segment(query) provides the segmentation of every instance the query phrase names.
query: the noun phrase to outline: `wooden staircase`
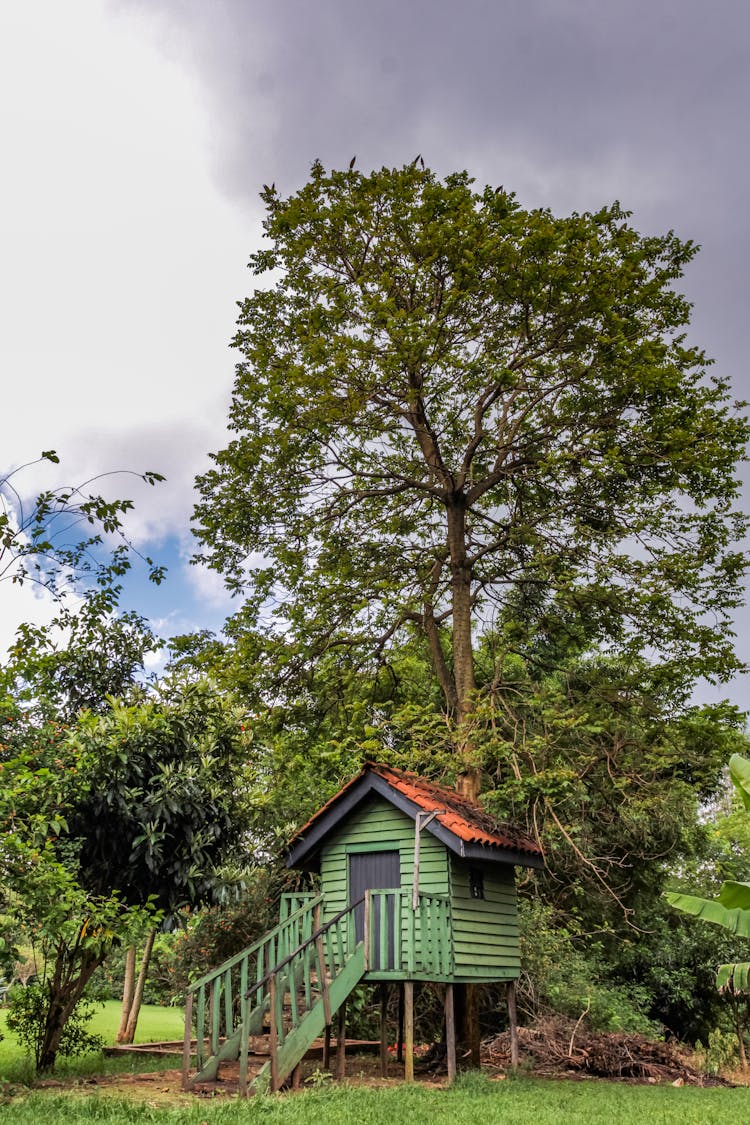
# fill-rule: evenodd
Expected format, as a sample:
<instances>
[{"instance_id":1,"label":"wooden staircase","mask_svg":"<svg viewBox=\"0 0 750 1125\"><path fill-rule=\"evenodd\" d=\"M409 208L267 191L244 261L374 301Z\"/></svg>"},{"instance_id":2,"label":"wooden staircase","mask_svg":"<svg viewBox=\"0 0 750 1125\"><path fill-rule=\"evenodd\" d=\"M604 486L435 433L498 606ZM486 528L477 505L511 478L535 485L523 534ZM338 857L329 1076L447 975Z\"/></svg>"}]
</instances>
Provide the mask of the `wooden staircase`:
<instances>
[{"instance_id":1,"label":"wooden staircase","mask_svg":"<svg viewBox=\"0 0 750 1125\"><path fill-rule=\"evenodd\" d=\"M354 912L363 900L353 903L321 925L321 895L284 896L280 924L251 946L191 985L187 996L183 1061L183 1088L190 1089L197 1083L216 1080L222 1063L239 1059L240 1093L280 1089L316 1039L322 1034L366 972L365 941L355 944L348 939L354 932ZM269 1059L248 1084L248 1057L252 1039L265 1036ZM196 1025L195 1071L191 1074L193 1013Z\"/></svg>"}]
</instances>

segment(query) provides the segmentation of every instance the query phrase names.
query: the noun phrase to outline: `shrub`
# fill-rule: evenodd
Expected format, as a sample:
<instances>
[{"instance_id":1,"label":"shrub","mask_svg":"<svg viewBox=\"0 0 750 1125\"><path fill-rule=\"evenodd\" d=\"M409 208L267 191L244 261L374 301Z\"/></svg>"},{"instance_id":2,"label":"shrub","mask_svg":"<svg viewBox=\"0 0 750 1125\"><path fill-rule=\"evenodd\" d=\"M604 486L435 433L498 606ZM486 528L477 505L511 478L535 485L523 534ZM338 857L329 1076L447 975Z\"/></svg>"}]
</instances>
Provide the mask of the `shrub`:
<instances>
[{"instance_id":1,"label":"shrub","mask_svg":"<svg viewBox=\"0 0 750 1125\"><path fill-rule=\"evenodd\" d=\"M658 1036L662 1029L648 1018L651 996L649 990L641 985L627 984L614 980L604 957L602 946L576 931L573 921L561 925L551 908L538 902L525 902L521 910L521 936L522 972L519 990L519 1009L530 1019L549 1011L576 1019L585 1011L589 1027L598 1031L626 1031Z\"/></svg>"},{"instance_id":2,"label":"shrub","mask_svg":"<svg viewBox=\"0 0 750 1125\"><path fill-rule=\"evenodd\" d=\"M28 1053L34 1056L35 1064L38 1070L44 1043L45 1017L49 1004L51 990L48 982L40 982L22 986L16 986L9 991L8 1002L7 1027L13 1031ZM88 996L84 996L76 1005L64 1028L57 1053L66 1056L74 1056L101 1049L103 1042L101 1037L90 1033L85 1027L94 1013L94 1004Z\"/></svg>"},{"instance_id":3,"label":"shrub","mask_svg":"<svg viewBox=\"0 0 750 1125\"><path fill-rule=\"evenodd\" d=\"M730 1031L723 1031L719 1028L715 1028L709 1034L707 1047L699 1041L696 1044L696 1052L701 1056L703 1069L706 1073L715 1074L736 1068L739 1062L738 1042L735 1034Z\"/></svg>"},{"instance_id":4,"label":"shrub","mask_svg":"<svg viewBox=\"0 0 750 1125\"><path fill-rule=\"evenodd\" d=\"M282 891L295 889L286 873L270 868L258 867L247 881L242 897L232 903L184 913L185 927L157 947L156 987L163 1003L181 1003L189 983L249 946L279 923L279 897Z\"/></svg>"}]
</instances>

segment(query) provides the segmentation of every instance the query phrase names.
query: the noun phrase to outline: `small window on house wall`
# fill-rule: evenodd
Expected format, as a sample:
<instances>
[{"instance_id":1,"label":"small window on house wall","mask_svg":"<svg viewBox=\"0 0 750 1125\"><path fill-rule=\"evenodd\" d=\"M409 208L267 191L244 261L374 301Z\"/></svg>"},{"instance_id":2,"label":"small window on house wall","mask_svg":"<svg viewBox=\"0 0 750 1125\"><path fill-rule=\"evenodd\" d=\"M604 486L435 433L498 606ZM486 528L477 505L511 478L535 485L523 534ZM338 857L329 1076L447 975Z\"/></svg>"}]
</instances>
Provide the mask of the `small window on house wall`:
<instances>
[{"instance_id":1,"label":"small window on house wall","mask_svg":"<svg viewBox=\"0 0 750 1125\"><path fill-rule=\"evenodd\" d=\"M471 897L475 899L484 899L484 891L483 872L476 868L469 868L469 884Z\"/></svg>"}]
</instances>

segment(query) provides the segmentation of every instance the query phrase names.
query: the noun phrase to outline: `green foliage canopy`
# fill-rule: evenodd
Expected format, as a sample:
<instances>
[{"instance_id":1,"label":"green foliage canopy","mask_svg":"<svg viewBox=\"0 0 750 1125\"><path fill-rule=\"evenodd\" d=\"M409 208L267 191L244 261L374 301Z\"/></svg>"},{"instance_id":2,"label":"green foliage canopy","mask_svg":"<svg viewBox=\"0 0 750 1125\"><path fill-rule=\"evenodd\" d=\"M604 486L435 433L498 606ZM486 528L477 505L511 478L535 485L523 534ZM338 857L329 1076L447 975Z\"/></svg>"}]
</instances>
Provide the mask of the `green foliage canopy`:
<instances>
[{"instance_id":1,"label":"green foliage canopy","mask_svg":"<svg viewBox=\"0 0 750 1125\"><path fill-rule=\"evenodd\" d=\"M87 983L116 942L133 943L147 926L173 923L181 907L218 899L236 877L226 869L245 850L239 776L244 762L245 742L238 713L207 684L192 684L182 689L175 685L161 698L127 705L112 700L106 714L83 713L70 728L53 721L39 722L7 696L0 696L0 884L6 912L24 926L46 966L42 990L45 1025L36 1041L40 1069L52 1068L68 1020L84 994Z\"/></svg>"},{"instance_id":2,"label":"green foliage canopy","mask_svg":"<svg viewBox=\"0 0 750 1125\"><path fill-rule=\"evenodd\" d=\"M328 652L349 652L356 660L383 651L404 628L423 634L448 711L463 719L475 690L475 636L493 622L504 630L506 649L526 652L538 631L575 625L589 641L606 640L631 653L652 652L686 682L698 674L724 678L737 666L726 624L739 599L744 560L733 545L744 524L733 508L738 488L734 470L748 436L748 425L729 401L727 381L709 374L707 357L685 340L690 306L674 287L697 248L673 235L639 236L619 205L561 218L541 209L527 211L504 189L475 191L467 173L440 178L419 167L327 173L317 162L307 185L285 200L274 188L264 191L268 245L250 259L260 287L243 303L235 344L240 354L230 416L231 441L201 479L196 521L205 559L248 597L241 618L250 627L270 624L276 655L286 671Z\"/></svg>"},{"instance_id":3,"label":"green foliage canopy","mask_svg":"<svg viewBox=\"0 0 750 1125\"><path fill-rule=\"evenodd\" d=\"M67 826L72 837L80 840L78 859L81 883L100 894L115 888L127 902L143 905L152 900L165 915L168 924L174 923L180 908L219 900L228 886L227 872L246 858L249 845L245 837L246 819L242 778L248 745L240 713L205 682L163 688L161 697L128 705L113 700L106 715L83 714L70 736L71 742L86 764L87 789L70 812Z\"/></svg>"}]
</instances>

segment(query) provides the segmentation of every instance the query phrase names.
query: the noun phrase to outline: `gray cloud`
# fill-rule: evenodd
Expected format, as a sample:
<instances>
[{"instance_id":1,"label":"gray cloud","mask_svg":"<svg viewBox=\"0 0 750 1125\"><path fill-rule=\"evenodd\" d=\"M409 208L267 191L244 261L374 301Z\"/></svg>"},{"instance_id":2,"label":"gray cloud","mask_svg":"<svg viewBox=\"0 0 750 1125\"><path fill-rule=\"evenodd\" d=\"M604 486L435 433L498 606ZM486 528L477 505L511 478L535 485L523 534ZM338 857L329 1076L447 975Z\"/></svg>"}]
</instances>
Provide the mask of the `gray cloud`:
<instances>
[{"instance_id":1,"label":"gray cloud","mask_svg":"<svg viewBox=\"0 0 750 1125\"><path fill-rule=\"evenodd\" d=\"M731 378L739 397L750 392L745 339L748 224L747 108L750 103L750 6L743 0L629 0L628 4L593 0L385 0L277 0L273 5L256 0L109 0L114 10L143 22L144 34L156 36L164 53L190 70L202 83L202 97L211 121L215 180L223 192L241 205L255 204L261 183L275 181L284 192L296 189L315 157L340 167L356 153L360 167L399 164L419 153L440 174L465 166L482 181L506 184L528 205L548 205L559 211L595 207L616 197L635 212L636 225L651 232L673 228L704 246L683 285L696 306L693 335Z\"/></svg>"},{"instance_id":2,"label":"gray cloud","mask_svg":"<svg viewBox=\"0 0 750 1125\"><path fill-rule=\"evenodd\" d=\"M517 191L523 202L561 210L591 208L618 196L646 230L672 227L706 245L704 264L689 277L690 293L706 305L709 348L729 360L745 338L726 317L747 276L741 244L749 233L744 202L748 184L745 116L750 94L750 10L743 0L632 0L626 5L587 0L472 0L460 6L447 0L351 0L281 0L274 5L243 0L117 0L118 7L141 19L171 57L179 59L201 78L214 136L215 177L226 195L255 201L261 184L273 180L286 192L303 180L314 157L340 167L356 152L360 167L403 163L419 151L440 173L467 166L481 181L502 182ZM730 362L736 379L743 379L737 362ZM714 315L721 330L710 332Z\"/></svg>"},{"instance_id":3,"label":"gray cloud","mask_svg":"<svg viewBox=\"0 0 750 1125\"><path fill-rule=\"evenodd\" d=\"M727 113L740 125L748 86L747 5L735 0L676 0L616 5L594 0L474 0L460 6L445 0L370 3L329 0L267 4L228 0L208 5L199 0L120 0L145 15L160 11L159 32L164 49L180 56L203 75L219 138L219 174L228 190L241 193L255 190L261 160L263 179L299 180L314 156L339 165L357 151L363 164L400 163L427 139L435 147L424 156L444 169L473 152L502 174L503 162L519 151L528 158L564 164L601 160L607 153L630 153L635 166L646 154L675 169L706 163L706 177L717 176L718 164L744 162L743 147L728 127Z\"/></svg>"}]
</instances>

